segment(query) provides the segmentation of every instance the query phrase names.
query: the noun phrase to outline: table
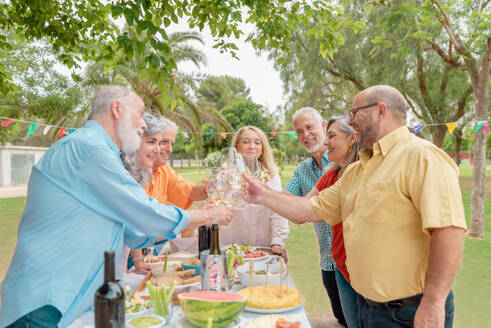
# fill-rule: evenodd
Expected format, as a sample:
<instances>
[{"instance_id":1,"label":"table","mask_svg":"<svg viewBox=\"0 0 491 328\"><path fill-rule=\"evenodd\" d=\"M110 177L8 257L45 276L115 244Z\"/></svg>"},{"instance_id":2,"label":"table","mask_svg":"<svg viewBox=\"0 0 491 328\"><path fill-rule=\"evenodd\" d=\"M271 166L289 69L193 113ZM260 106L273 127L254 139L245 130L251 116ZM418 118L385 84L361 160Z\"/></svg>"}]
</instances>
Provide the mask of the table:
<instances>
[{"instance_id":1,"label":"table","mask_svg":"<svg viewBox=\"0 0 491 328\"><path fill-rule=\"evenodd\" d=\"M165 325L165 327L188 328L193 328L197 327L188 322L185 318L180 306L174 306L171 321ZM302 306L290 311L281 313L281 315L287 317L293 321L300 321L302 324L301 328L311 328L303 306ZM84 328L94 327L94 313L92 309L84 313L69 326L71 328L79 328L86 327ZM264 314L253 313L244 310L240 317L240 321L227 326L227 328L239 328L243 326L247 323ZM126 277L130 283L130 287L135 286L132 289L136 288L136 286L143 277L142 275L137 275L133 274L132 276ZM230 292L236 292L244 287L239 283L235 283ZM293 282L291 279L290 275L288 275L289 286L294 287Z\"/></svg>"}]
</instances>

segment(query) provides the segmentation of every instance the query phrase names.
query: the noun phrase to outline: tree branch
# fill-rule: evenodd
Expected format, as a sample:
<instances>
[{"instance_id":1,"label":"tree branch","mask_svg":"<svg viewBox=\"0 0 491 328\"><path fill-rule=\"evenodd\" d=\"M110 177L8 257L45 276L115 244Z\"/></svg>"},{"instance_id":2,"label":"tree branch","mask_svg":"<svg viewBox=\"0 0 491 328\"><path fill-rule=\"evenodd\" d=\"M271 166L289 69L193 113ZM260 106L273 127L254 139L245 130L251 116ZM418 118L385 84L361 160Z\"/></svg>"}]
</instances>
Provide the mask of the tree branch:
<instances>
[{"instance_id":1,"label":"tree branch","mask_svg":"<svg viewBox=\"0 0 491 328\"><path fill-rule=\"evenodd\" d=\"M421 49L419 46L416 52L417 64L418 88L419 86L419 88L424 101L427 105L430 105L430 101L426 84L424 73L424 66Z\"/></svg>"},{"instance_id":2,"label":"tree branch","mask_svg":"<svg viewBox=\"0 0 491 328\"><path fill-rule=\"evenodd\" d=\"M444 51L433 41L431 40L426 41L430 44L432 49L446 62L452 66L456 68L462 67L463 65L458 62L458 58L456 57L452 57L448 56L451 54L450 48L448 54L448 55L446 55ZM451 44L450 40L448 44Z\"/></svg>"},{"instance_id":3,"label":"tree branch","mask_svg":"<svg viewBox=\"0 0 491 328\"><path fill-rule=\"evenodd\" d=\"M469 97L472 93L473 89L471 84L464 92L460 98L458 102L458 106L457 111L453 116L451 120L453 121L457 121L459 119L464 115L465 111L464 111L466 103Z\"/></svg>"},{"instance_id":4,"label":"tree branch","mask_svg":"<svg viewBox=\"0 0 491 328\"><path fill-rule=\"evenodd\" d=\"M458 35L454 33L454 32L447 14L446 13L441 6L437 1L432 1L433 6L440 12L441 17L438 18L444 28L449 36L449 39L452 43L455 48L460 54L464 54L466 50L466 48L463 44Z\"/></svg>"},{"instance_id":5,"label":"tree branch","mask_svg":"<svg viewBox=\"0 0 491 328\"><path fill-rule=\"evenodd\" d=\"M448 77L450 69L450 67L449 66L445 66L445 69L443 74L442 79L440 86L440 92L446 91L445 90L448 84Z\"/></svg>"}]
</instances>

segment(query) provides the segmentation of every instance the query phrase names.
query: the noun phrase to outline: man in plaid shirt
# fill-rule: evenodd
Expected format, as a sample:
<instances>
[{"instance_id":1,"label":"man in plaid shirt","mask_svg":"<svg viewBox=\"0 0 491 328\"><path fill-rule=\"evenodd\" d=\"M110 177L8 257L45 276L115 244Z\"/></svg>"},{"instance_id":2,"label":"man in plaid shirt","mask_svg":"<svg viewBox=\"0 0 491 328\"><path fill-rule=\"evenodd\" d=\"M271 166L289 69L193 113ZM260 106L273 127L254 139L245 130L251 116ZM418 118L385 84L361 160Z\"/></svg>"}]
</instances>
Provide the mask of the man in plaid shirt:
<instances>
[{"instance_id":1,"label":"man in plaid shirt","mask_svg":"<svg viewBox=\"0 0 491 328\"><path fill-rule=\"evenodd\" d=\"M317 181L327 170L328 163L328 152L325 144L326 134L326 123L315 108L305 107L296 111L292 117L292 123L300 143L312 156L299 164L290 180L289 180L284 189L288 192L297 196L305 196L314 188ZM314 227L318 240L320 251L320 261L323 283L326 289L331 302L332 311L340 324L346 326L346 322L341 307L335 276L335 265L330 253L332 237L332 230L326 222L315 222Z\"/></svg>"}]
</instances>

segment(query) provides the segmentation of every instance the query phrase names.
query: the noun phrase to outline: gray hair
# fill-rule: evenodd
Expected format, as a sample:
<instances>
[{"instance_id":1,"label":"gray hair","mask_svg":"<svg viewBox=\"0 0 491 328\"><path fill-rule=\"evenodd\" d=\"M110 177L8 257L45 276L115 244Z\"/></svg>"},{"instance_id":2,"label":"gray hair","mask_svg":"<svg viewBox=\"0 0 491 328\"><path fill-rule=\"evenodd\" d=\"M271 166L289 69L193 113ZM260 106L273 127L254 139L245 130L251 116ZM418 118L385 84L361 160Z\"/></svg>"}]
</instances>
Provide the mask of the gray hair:
<instances>
[{"instance_id":1,"label":"gray hair","mask_svg":"<svg viewBox=\"0 0 491 328\"><path fill-rule=\"evenodd\" d=\"M337 115L339 116L334 116L329 119L327 125L327 132L333 123L337 122L340 130L347 136L351 135L355 131L352 126L349 125L350 117L346 115ZM358 160L358 153L361 148L359 144L356 141L352 146L349 158L346 166ZM340 166L337 162L335 165L335 169L339 170Z\"/></svg>"},{"instance_id":2,"label":"gray hair","mask_svg":"<svg viewBox=\"0 0 491 328\"><path fill-rule=\"evenodd\" d=\"M304 107L299 109L293 114L292 119L292 126L294 126L294 122L302 115L307 114L311 115L311 117L315 119L318 123L322 124L323 120L324 121L322 117L319 112L315 109L311 107Z\"/></svg>"},{"instance_id":3,"label":"gray hair","mask_svg":"<svg viewBox=\"0 0 491 328\"><path fill-rule=\"evenodd\" d=\"M164 123L166 125L164 129L165 130L170 127L172 127L176 132L177 134L178 130L178 126L172 121L164 117L161 117L161 119Z\"/></svg>"},{"instance_id":4,"label":"gray hair","mask_svg":"<svg viewBox=\"0 0 491 328\"><path fill-rule=\"evenodd\" d=\"M134 94L131 90L125 87L118 85L109 85L101 88L95 97L92 103L91 111L89 119L95 118L94 117L103 115L108 113L112 102L115 101L119 101L122 103L126 103Z\"/></svg>"},{"instance_id":5,"label":"gray hair","mask_svg":"<svg viewBox=\"0 0 491 328\"><path fill-rule=\"evenodd\" d=\"M148 181L150 181L152 176L152 168L140 168L140 161L138 156L139 148L137 151L128 153L123 152L121 156L125 167L132 176L138 183L144 187L146 187ZM156 133L164 131L168 127L166 123L164 118L155 116L146 112L143 117L148 129L144 130L144 136L150 136Z\"/></svg>"}]
</instances>

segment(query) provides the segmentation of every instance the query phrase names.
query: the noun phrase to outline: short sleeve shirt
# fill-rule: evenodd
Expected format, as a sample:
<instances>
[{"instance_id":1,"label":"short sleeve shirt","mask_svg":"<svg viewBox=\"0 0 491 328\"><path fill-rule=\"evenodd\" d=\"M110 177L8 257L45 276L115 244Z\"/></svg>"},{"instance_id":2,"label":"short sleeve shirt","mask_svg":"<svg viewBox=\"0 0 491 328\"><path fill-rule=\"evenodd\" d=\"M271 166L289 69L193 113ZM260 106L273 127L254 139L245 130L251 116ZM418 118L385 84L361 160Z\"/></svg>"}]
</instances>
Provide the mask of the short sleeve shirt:
<instances>
[{"instance_id":1,"label":"short sleeve shirt","mask_svg":"<svg viewBox=\"0 0 491 328\"><path fill-rule=\"evenodd\" d=\"M352 286L359 294L374 301L385 302L423 293L428 264L432 229L453 226L466 229L466 224L458 177L458 168L450 157L442 150L430 142L417 137L405 127L400 127L382 138L374 144L373 151L365 149L359 152L360 160L350 165L336 183L311 199L312 206L318 215L332 225L342 221L346 255L346 262Z\"/></svg>"}]
</instances>

